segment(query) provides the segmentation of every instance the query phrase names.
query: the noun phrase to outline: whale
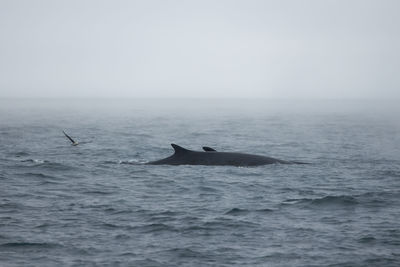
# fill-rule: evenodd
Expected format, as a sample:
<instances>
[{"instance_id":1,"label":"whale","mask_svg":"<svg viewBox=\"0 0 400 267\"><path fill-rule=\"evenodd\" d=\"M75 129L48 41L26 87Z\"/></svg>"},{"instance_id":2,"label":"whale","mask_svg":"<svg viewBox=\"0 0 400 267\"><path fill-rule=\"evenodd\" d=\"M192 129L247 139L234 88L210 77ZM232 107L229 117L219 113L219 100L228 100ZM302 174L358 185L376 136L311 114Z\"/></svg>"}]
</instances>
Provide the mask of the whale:
<instances>
[{"instance_id":1,"label":"whale","mask_svg":"<svg viewBox=\"0 0 400 267\"><path fill-rule=\"evenodd\" d=\"M220 152L210 147L203 147L203 151L195 151L187 149L175 144L170 144L174 150L174 154L166 158L148 162L147 165L196 165L219 166L239 166L237 167L258 166L272 164L308 164L303 162L293 161L289 161L258 155L236 152Z\"/></svg>"}]
</instances>

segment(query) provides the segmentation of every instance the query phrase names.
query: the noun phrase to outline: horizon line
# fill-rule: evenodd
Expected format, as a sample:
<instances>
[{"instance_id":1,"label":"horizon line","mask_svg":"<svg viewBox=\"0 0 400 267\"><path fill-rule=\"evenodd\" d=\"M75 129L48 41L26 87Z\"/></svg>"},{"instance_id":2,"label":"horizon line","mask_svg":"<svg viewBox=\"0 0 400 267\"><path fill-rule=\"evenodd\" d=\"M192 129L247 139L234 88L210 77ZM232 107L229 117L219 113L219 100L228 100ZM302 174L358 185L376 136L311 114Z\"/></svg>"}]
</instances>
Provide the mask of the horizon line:
<instances>
[{"instance_id":1,"label":"horizon line","mask_svg":"<svg viewBox=\"0 0 400 267\"><path fill-rule=\"evenodd\" d=\"M167 96L155 97L145 96L135 97L131 96L127 97L122 96L118 97L107 97L103 96L89 97L47 97L43 96L37 97L25 97L17 96L1 97L0 95L0 100L127 100L192 100L253 100L260 101L264 100L279 101L396 101L400 100L400 97L385 98L381 97L374 98L370 97L337 97L339 98L331 97L318 97L312 98L294 97L290 98L286 97L183 97L175 96L177 97Z\"/></svg>"}]
</instances>

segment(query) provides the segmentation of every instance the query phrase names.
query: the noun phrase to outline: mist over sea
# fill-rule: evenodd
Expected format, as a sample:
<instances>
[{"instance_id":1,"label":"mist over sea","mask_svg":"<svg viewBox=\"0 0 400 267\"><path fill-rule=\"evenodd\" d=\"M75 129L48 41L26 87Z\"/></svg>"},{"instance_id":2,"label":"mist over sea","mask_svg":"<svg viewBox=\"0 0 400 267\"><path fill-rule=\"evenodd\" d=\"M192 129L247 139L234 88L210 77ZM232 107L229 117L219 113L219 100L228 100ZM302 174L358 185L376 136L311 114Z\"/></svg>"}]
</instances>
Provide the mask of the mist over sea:
<instances>
[{"instance_id":1,"label":"mist over sea","mask_svg":"<svg viewBox=\"0 0 400 267\"><path fill-rule=\"evenodd\" d=\"M0 266L282 266L400 266L400 120L396 117L397 103L347 100L321 100L179 99L0 99ZM311 163L307 165L284 165L276 164L257 167L203 166L153 166L140 164L172 155L171 142L192 150L201 150L201 146L210 146L219 151L237 151ZM73 147L63 134L62 129L82 144Z\"/></svg>"}]
</instances>

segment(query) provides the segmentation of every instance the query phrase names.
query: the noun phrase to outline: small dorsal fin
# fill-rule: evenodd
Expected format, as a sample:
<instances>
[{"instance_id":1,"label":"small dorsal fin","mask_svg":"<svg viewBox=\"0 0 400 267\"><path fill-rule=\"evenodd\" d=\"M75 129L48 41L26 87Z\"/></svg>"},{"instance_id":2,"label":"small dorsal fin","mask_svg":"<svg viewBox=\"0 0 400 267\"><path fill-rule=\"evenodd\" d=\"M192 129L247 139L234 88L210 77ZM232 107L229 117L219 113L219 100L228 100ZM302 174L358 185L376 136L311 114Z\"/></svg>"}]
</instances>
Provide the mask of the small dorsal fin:
<instances>
[{"instance_id":1,"label":"small dorsal fin","mask_svg":"<svg viewBox=\"0 0 400 267\"><path fill-rule=\"evenodd\" d=\"M175 144L171 144L171 145L175 151L175 154L182 153L190 151L189 150Z\"/></svg>"},{"instance_id":2,"label":"small dorsal fin","mask_svg":"<svg viewBox=\"0 0 400 267\"><path fill-rule=\"evenodd\" d=\"M210 147L208 147L204 146L203 149L204 151L209 152L216 152L216 150Z\"/></svg>"}]
</instances>

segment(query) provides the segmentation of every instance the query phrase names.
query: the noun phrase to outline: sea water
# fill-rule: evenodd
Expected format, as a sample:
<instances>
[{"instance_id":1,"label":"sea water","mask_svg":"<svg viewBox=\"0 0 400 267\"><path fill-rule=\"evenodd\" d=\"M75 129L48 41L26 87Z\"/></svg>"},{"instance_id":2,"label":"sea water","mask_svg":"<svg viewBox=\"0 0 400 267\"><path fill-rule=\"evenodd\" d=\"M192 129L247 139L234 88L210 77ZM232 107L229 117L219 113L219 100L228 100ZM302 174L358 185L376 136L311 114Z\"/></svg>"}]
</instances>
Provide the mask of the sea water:
<instances>
[{"instance_id":1,"label":"sea water","mask_svg":"<svg viewBox=\"0 0 400 267\"><path fill-rule=\"evenodd\" d=\"M338 101L302 101L181 99L97 100L14 100L2 99L0 104L0 266L313 266L400 266L400 124L396 116L375 106L358 108L358 103ZM143 163L172 155L171 142L196 151L207 145L219 151L243 152L311 163L307 165L286 165L276 164L257 167L209 166L150 166ZM81 144L73 147L63 134L63 129Z\"/></svg>"}]
</instances>

